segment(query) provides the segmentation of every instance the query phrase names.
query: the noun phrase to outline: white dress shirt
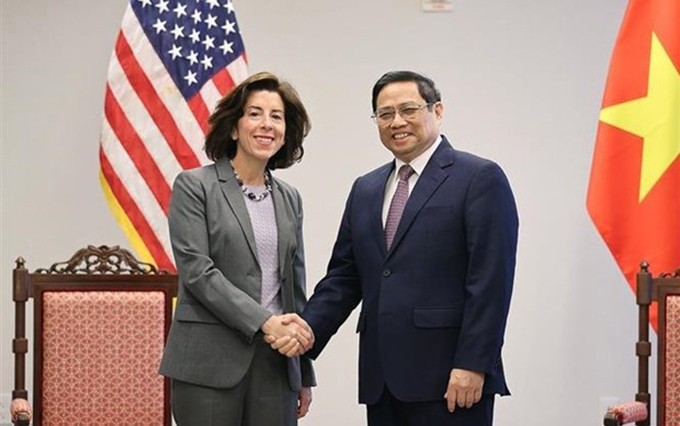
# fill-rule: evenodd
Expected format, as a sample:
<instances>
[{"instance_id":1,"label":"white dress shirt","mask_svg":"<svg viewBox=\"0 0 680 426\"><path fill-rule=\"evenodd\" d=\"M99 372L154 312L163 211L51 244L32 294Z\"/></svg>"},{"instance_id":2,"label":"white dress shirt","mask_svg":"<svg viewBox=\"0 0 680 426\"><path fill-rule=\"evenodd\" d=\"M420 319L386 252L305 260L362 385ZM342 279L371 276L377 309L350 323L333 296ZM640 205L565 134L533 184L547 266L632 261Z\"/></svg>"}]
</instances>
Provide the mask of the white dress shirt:
<instances>
[{"instance_id":1,"label":"white dress shirt","mask_svg":"<svg viewBox=\"0 0 680 426\"><path fill-rule=\"evenodd\" d=\"M411 176L408 182L409 190L409 194L415 186L418 179L435 151L441 142L442 139L441 134L437 139L428 149L412 160L409 164L415 172ZM387 180L385 191L385 197L383 203L382 217L383 229L385 225L391 201L396 191L398 180L398 171L403 164L408 164L397 158L395 158L395 166Z\"/></svg>"}]
</instances>

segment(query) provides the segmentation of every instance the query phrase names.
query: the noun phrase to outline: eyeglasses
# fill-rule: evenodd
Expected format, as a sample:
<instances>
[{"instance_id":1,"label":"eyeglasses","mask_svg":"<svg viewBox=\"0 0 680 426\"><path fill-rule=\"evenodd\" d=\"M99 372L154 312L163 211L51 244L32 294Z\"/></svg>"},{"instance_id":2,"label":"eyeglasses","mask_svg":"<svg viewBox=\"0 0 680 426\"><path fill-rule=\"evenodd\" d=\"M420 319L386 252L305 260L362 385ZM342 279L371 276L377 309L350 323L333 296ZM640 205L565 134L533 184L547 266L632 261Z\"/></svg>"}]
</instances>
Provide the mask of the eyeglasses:
<instances>
[{"instance_id":1,"label":"eyeglasses","mask_svg":"<svg viewBox=\"0 0 680 426\"><path fill-rule=\"evenodd\" d=\"M397 114L405 120L410 121L414 119L419 111L425 108L429 108L435 103L426 103L421 105L413 104L406 104L399 106L396 110L392 108L381 109L375 112L371 117L378 125L386 125L392 123Z\"/></svg>"}]
</instances>

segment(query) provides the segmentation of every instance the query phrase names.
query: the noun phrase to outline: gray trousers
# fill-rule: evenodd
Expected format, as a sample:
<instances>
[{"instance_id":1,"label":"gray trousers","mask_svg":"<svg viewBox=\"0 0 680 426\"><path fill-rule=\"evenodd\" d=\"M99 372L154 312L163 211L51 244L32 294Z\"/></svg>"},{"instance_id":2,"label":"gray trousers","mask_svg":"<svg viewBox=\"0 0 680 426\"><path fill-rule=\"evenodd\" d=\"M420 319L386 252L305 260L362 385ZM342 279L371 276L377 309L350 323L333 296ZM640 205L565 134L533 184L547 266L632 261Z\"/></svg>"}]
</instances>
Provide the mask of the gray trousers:
<instances>
[{"instance_id":1,"label":"gray trousers","mask_svg":"<svg viewBox=\"0 0 680 426\"><path fill-rule=\"evenodd\" d=\"M202 386L172 379L172 409L177 426L297 426L297 394L290 389L287 372L286 358L274 351L262 340L261 336L256 336L256 345L254 357L250 367L243 379L234 388L220 389ZM226 364L223 368L230 368Z\"/></svg>"}]
</instances>

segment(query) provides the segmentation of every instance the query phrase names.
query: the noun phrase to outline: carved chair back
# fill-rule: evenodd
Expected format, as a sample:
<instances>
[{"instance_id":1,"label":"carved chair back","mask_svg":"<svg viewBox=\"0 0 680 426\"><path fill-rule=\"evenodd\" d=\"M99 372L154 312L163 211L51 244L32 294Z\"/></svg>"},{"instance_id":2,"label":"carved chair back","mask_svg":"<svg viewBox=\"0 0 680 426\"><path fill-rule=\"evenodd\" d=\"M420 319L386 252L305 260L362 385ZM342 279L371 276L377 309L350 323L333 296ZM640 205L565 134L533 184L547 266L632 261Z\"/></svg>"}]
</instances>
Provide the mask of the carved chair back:
<instances>
[{"instance_id":1,"label":"carved chair back","mask_svg":"<svg viewBox=\"0 0 680 426\"><path fill-rule=\"evenodd\" d=\"M672 273L663 273L655 277L650 273L648 264L643 262L641 269L637 276L637 303L639 307L639 340L636 346L636 352L638 359L638 391L636 395L636 400L645 403L649 410L651 397L648 386L649 380L649 358L652 354L651 343L649 339L649 308L656 301L658 310L657 357L657 402L656 413L658 426L675 426L680 425L680 269ZM635 423L640 426L650 426L649 416L645 421Z\"/></svg>"},{"instance_id":2,"label":"carved chair back","mask_svg":"<svg viewBox=\"0 0 680 426\"><path fill-rule=\"evenodd\" d=\"M26 336L26 303L33 298L34 315L33 328L33 424L38 426L70 424L117 425L121 424L170 425L169 382L157 373L172 314L172 302L177 292L177 275L158 270L153 265L139 261L128 251L117 246L89 246L78 251L67 261L29 272L22 257L17 260L13 275L13 296L16 312L16 323L13 350L15 357L15 387L12 398L28 398L25 380L28 340Z\"/></svg>"}]
</instances>

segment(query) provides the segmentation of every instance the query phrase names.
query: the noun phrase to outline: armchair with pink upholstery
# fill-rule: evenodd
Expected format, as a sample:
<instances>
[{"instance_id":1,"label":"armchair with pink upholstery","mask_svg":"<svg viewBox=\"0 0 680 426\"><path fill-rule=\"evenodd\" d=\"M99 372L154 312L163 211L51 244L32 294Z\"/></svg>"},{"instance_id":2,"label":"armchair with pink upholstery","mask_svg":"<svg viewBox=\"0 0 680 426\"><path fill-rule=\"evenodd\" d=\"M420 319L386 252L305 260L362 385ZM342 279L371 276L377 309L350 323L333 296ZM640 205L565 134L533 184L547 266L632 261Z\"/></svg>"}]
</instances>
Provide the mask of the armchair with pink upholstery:
<instances>
[{"instance_id":1,"label":"armchair with pink upholstery","mask_svg":"<svg viewBox=\"0 0 680 426\"><path fill-rule=\"evenodd\" d=\"M657 358L657 399L656 410L657 426L680 426L680 269L672 273L663 273L655 277L649 272L649 265L644 261L637 275L637 287L636 296L639 312L639 339L636 345L636 354L638 358L638 389L634 401L608 408L604 421L604 426L617 426L634 422L638 426L650 426L651 398L649 391L649 358L653 352L649 338L649 309L652 302L657 302L658 309Z\"/></svg>"},{"instance_id":2,"label":"armchair with pink upholstery","mask_svg":"<svg viewBox=\"0 0 680 426\"><path fill-rule=\"evenodd\" d=\"M17 259L13 275L13 297L16 313L15 336L13 343L15 362L15 386L12 405L13 424L26 426L31 416L33 425L148 425L167 426L171 424L168 380L158 374L158 368L172 316L172 304L177 292L177 275L158 270L154 265L138 261L129 251L117 247L89 246L78 251L67 261L30 272L26 269L24 258ZM25 386L26 356L29 346L26 330L26 305L32 299L34 315L32 331L33 364L32 406L28 405L28 392Z\"/></svg>"}]
</instances>

